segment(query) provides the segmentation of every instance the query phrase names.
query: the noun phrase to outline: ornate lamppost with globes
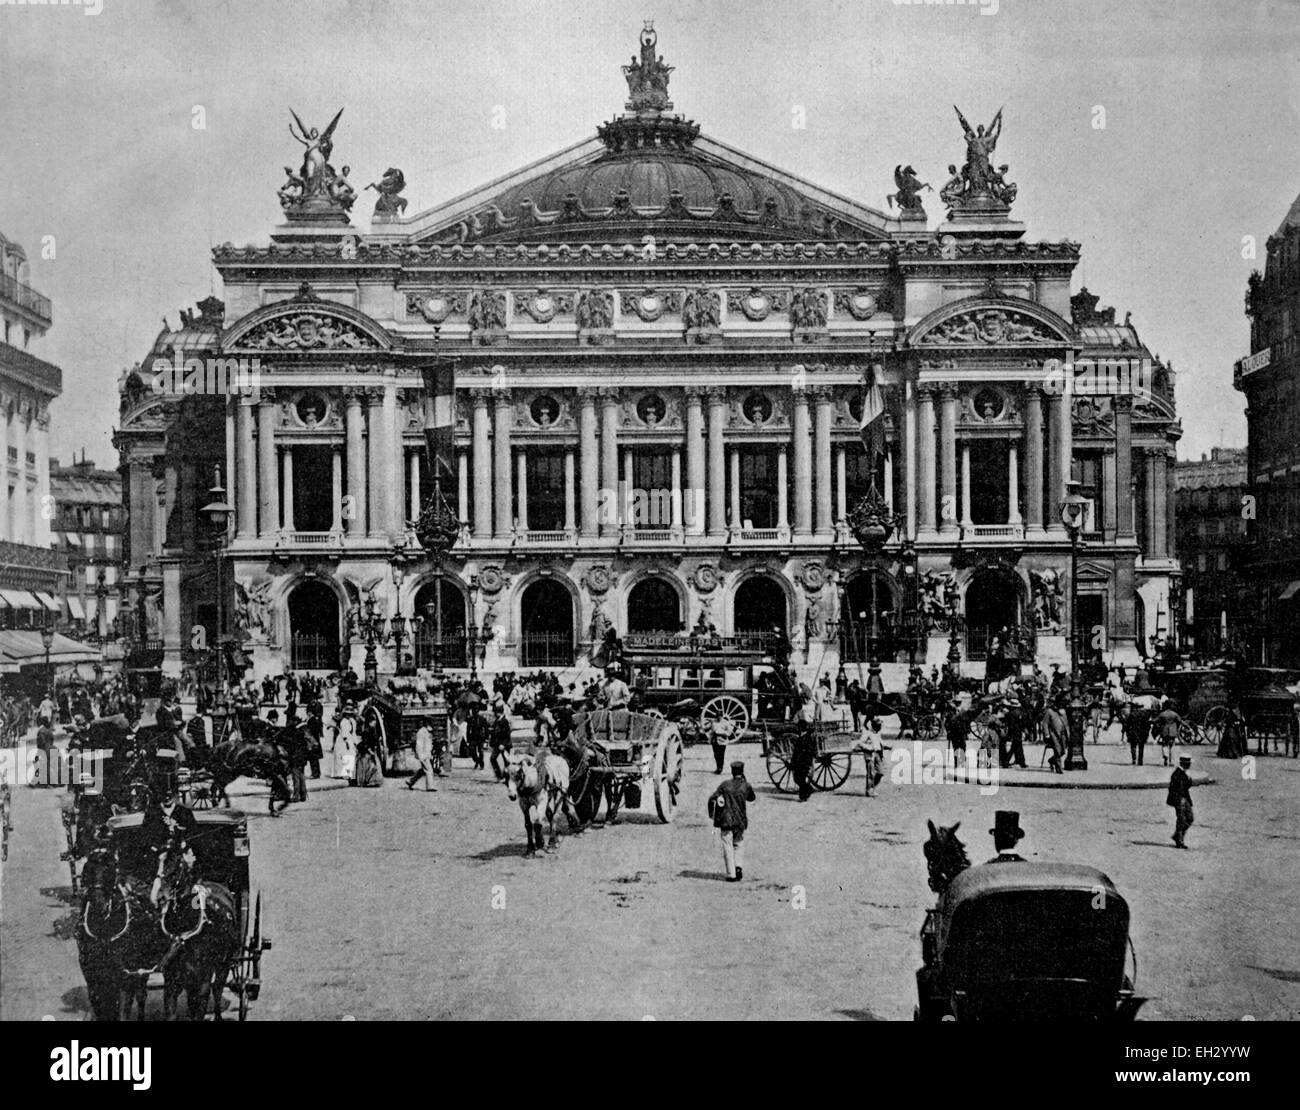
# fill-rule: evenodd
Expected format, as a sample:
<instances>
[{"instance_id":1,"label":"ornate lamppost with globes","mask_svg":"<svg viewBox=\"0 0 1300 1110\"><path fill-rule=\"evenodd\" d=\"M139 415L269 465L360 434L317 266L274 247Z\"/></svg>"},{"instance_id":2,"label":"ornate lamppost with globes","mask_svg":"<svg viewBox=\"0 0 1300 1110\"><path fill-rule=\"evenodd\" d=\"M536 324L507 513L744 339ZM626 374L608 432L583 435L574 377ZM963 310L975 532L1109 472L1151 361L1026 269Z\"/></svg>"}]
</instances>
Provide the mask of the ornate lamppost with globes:
<instances>
[{"instance_id":1,"label":"ornate lamppost with globes","mask_svg":"<svg viewBox=\"0 0 1300 1110\"><path fill-rule=\"evenodd\" d=\"M220 467L216 467L214 485L209 491L209 502L200 510L205 519L211 524L216 544L214 555L216 576L216 643L214 648L216 656L216 691L213 712L213 737L220 736L227 710L225 664L223 570L229 520L233 511L225 499L225 491L221 483Z\"/></svg>"},{"instance_id":2,"label":"ornate lamppost with globes","mask_svg":"<svg viewBox=\"0 0 1300 1110\"><path fill-rule=\"evenodd\" d=\"M54 685L51 667L51 654L55 633L53 622L47 616L41 630L41 638L44 649L44 669L46 688L50 699L54 700Z\"/></svg>"},{"instance_id":3,"label":"ornate lamppost with globes","mask_svg":"<svg viewBox=\"0 0 1300 1110\"><path fill-rule=\"evenodd\" d=\"M1071 544L1070 598L1070 650L1071 672L1067 714L1069 726L1069 747L1065 764L1065 770L1088 770L1084 749L1084 719L1087 709L1082 693L1079 669L1078 595L1077 582L1078 553L1088 502L1079 492L1080 483L1074 480L1067 482L1067 494L1060 508L1060 517L1069 535Z\"/></svg>"},{"instance_id":4,"label":"ornate lamppost with globes","mask_svg":"<svg viewBox=\"0 0 1300 1110\"><path fill-rule=\"evenodd\" d=\"M435 354L421 368L424 389L423 406L426 459L432 479L432 490L422 505L414 530L418 541L432 561L434 598L428 608L434 631L431 692L434 713L441 717L436 729L442 742L448 740L447 713L442 666L443 600L444 561L460 535L462 524L442 494L442 454L451 448L454 425L454 389L443 388L452 374L457 360L436 354L441 329L435 327ZM450 411L439 411L446 405Z\"/></svg>"}]
</instances>

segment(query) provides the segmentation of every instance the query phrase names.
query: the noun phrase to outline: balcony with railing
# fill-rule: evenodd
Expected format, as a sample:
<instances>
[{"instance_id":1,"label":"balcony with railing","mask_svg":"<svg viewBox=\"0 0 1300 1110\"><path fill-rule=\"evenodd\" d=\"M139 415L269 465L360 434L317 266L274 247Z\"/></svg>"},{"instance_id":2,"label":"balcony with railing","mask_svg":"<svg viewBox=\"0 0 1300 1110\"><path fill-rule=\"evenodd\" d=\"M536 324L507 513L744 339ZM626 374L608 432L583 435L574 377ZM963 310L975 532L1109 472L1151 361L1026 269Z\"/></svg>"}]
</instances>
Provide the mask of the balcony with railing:
<instances>
[{"instance_id":1,"label":"balcony with railing","mask_svg":"<svg viewBox=\"0 0 1300 1110\"><path fill-rule=\"evenodd\" d=\"M0 298L12 305L35 316L43 322L47 328L52 322L52 305L49 299L24 283L9 275L0 274Z\"/></svg>"},{"instance_id":2,"label":"balcony with railing","mask_svg":"<svg viewBox=\"0 0 1300 1110\"><path fill-rule=\"evenodd\" d=\"M995 541L1018 540L1023 539L1024 533L1023 523L1004 523L1002 524L981 524L963 525L961 529L962 542L971 541Z\"/></svg>"}]
</instances>

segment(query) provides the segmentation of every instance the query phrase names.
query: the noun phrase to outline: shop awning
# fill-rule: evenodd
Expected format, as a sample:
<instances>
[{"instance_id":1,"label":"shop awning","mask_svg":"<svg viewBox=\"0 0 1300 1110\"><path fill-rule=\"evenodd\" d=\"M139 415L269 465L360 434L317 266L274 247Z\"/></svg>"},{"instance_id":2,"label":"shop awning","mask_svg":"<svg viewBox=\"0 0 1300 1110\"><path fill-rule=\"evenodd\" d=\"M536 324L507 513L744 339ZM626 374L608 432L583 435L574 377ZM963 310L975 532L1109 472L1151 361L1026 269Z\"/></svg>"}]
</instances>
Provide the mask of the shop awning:
<instances>
[{"instance_id":1,"label":"shop awning","mask_svg":"<svg viewBox=\"0 0 1300 1110\"><path fill-rule=\"evenodd\" d=\"M79 621L84 621L86 617L80 598L69 595L66 599L72 618Z\"/></svg>"},{"instance_id":2,"label":"shop awning","mask_svg":"<svg viewBox=\"0 0 1300 1110\"><path fill-rule=\"evenodd\" d=\"M32 593L22 590L0 589L0 595L10 608L44 611L44 607L41 603Z\"/></svg>"},{"instance_id":3,"label":"shop awning","mask_svg":"<svg viewBox=\"0 0 1300 1110\"><path fill-rule=\"evenodd\" d=\"M42 605L48 610L61 616L63 615L63 608L59 601L51 595L37 590L35 595Z\"/></svg>"},{"instance_id":4,"label":"shop awning","mask_svg":"<svg viewBox=\"0 0 1300 1110\"><path fill-rule=\"evenodd\" d=\"M1300 590L1300 580L1293 580L1286 586L1279 596L1279 600L1288 600L1295 596Z\"/></svg>"},{"instance_id":5,"label":"shop awning","mask_svg":"<svg viewBox=\"0 0 1300 1110\"><path fill-rule=\"evenodd\" d=\"M41 633L35 630L0 630L0 668L15 666L43 665L46 659L46 652ZM102 657L99 650L56 632L50 646L48 658L51 665L70 663L99 661Z\"/></svg>"}]
</instances>

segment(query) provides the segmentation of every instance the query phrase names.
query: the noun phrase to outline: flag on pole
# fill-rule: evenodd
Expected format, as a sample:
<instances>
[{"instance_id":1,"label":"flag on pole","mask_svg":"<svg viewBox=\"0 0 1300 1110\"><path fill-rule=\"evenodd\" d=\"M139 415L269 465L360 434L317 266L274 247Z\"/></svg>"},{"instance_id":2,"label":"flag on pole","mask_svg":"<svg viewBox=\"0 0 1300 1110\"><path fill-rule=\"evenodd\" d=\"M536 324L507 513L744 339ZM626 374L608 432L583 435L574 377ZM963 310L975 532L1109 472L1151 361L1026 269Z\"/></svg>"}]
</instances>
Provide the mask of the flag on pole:
<instances>
[{"instance_id":1,"label":"flag on pole","mask_svg":"<svg viewBox=\"0 0 1300 1110\"><path fill-rule=\"evenodd\" d=\"M875 457L885 452L885 409L882 392L876 381L874 367L864 385L860 431L862 441L874 464Z\"/></svg>"}]
</instances>

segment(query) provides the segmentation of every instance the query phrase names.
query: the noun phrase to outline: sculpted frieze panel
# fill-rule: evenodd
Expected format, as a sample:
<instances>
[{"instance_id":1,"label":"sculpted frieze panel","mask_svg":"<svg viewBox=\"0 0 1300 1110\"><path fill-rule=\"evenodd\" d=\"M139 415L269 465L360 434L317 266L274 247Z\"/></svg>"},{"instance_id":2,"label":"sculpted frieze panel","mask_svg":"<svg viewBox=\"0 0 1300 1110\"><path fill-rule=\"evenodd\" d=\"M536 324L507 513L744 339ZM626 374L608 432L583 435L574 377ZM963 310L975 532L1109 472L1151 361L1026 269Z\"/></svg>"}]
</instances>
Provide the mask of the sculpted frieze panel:
<instances>
[{"instance_id":1,"label":"sculpted frieze panel","mask_svg":"<svg viewBox=\"0 0 1300 1110\"><path fill-rule=\"evenodd\" d=\"M335 350L375 350L379 346L373 338L352 324L323 313L301 312L277 317L255 326L238 342L240 347L254 349L297 351Z\"/></svg>"},{"instance_id":2,"label":"sculpted frieze panel","mask_svg":"<svg viewBox=\"0 0 1300 1110\"><path fill-rule=\"evenodd\" d=\"M963 346L985 346L1027 343L1059 343L1061 338L1029 315L1012 310L995 309L975 309L957 315L938 324L921 338L920 345Z\"/></svg>"}]
</instances>

